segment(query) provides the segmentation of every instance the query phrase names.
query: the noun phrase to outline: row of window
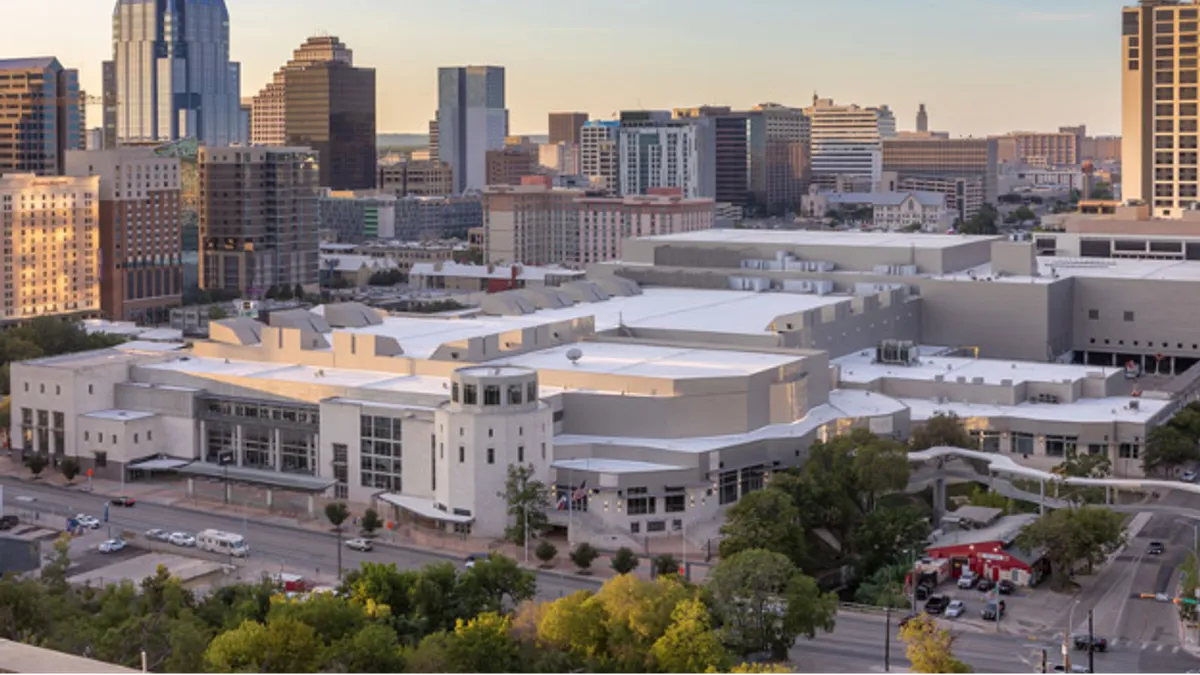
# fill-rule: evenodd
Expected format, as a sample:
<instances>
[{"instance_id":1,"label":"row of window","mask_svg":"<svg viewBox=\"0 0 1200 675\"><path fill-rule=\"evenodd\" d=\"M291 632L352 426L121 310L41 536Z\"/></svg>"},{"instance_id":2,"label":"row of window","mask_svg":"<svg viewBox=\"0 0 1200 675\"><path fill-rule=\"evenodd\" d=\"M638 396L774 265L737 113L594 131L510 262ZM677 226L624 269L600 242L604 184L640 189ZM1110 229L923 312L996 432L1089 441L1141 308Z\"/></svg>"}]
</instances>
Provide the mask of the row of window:
<instances>
[{"instance_id":1,"label":"row of window","mask_svg":"<svg viewBox=\"0 0 1200 675\"><path fill-rule=\"evenodd\" d=\"M1186 348L1184 343L1178 342L1174 348L1178 350L1182 350ZM1194 342L1191 346L1191 350L1195 351L1200 350L1200 344ZM1105 345L1113 344L1111 338L1103 338L1101 342ZM1156 344L1152 341L1146 341L1145 346L1148 348L1155 348ZM1167 342L1160 342L1161 348L1169 349L1171 344ZM1118 339L1115 343L1119 346L1124 346L1127 342L1122 339ZM1135 340L1131 342L1133 346L1137 347L1141 346L1141 340ZM1089 338L1089 344L1098 344L1098 338Z\"/></svg>"},{"instance_id":2,"label":"row of window","mask_svg":"<svg viewBox=\"0 0 1200 675\"><path fill-rule=\"evenodd\" d=\"M96 435L96 443L104 443L104 434L99 432ZM90 442L91 435L91 431L84 431L84 442ZM133 443L138 444L140 440L140 433L133 433ZM116 434L112 434L110 443L114 445L118 443L118 437ZM147 429L146 434L147 441L152 441L152 431Z\"/></svg>"},{"instance_id":3,"label":"row of window","mask_svg":"<svg viewBox=\"0 0 1200 675\"><path fill-rule=\"evenodd\" d=\"M538 401L538 387L536 379L526 383L524 388L519 384L511 384L506 386L507 398L507 405L521 405L524 401L533 402ZM484 385L482 402L483 406L494 406L501 405L501 385ZM461 402L465 405L479 405L479 386L474 384L462 384L461 389ZM451 400L456 403L460 402L460 386L459 382L452 382Z\"/></svg>"}]
</instances>

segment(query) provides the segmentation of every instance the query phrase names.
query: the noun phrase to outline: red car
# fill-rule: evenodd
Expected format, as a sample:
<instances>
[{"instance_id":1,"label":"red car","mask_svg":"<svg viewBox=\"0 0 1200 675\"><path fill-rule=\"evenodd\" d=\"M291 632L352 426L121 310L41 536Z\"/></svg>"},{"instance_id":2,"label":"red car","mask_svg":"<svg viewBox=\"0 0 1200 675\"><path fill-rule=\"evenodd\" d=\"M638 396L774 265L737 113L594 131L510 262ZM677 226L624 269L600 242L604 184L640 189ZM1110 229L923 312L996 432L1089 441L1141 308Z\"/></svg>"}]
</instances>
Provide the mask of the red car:
<instances>
[{"instance_id":1,"label":"red car","mask_svg":"<svg viewBox=\"0 0 1200 675\"><path fill-rule=\"evenodd\" d=\"M122 496L123 497L116 497L110 500L110 504L117 506L128 507L126 508L135 506L136 502L135 498Z\"/></svg>"}]
</instances>

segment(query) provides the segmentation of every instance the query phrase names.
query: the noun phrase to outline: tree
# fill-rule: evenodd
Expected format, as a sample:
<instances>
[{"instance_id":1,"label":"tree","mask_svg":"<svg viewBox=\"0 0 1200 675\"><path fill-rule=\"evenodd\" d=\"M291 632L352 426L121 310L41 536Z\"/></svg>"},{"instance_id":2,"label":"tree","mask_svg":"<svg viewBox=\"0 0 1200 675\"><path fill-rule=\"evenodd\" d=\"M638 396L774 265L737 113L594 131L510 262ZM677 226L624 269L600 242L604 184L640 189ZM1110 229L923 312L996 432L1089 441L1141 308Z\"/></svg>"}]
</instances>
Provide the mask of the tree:
<instances>
[{"instance_id":1,"label":"tree","mask_svg":"<svg viewBox=\"0 0 1200 675\"><path fill-rule=\"evenodd\" d=\"M932 447L945 446L973 449L978 449L976 442L971 438L960 418L955 413L945 414L937 413L912 433L910 440L910 446L913 451L925 450Z\"/></svg>"},{"instance_id":2,"label":"tree","mask_svg":"<svg viewBox=\"0 0 1200 675\"><path fill-rule=\"evenodd\" d=\"M652 558L652 565L656 575L662 576L671 575L677 575L679 572L680 563L672 554L666 553Z\"/></svg>"},{"instance_id":3,"label":"tree","mask_svg":"<svg viewBox=\"0 0 1200 675\"><path fill-rule=\"evenodd\" d=\"M694 673L723 671L727 665L728 656L718 637L712 629L709 613L703 602L697 599L688 599L676 605L671 614L670 625L662 636L653 643L650 653L655 671L665 673Z\"/></svg>"},{"instance_id":4,"label":"tree","mask_svg":"<svg viewBox=\"0 0 1200 675\"><path fill-rule=\"evenodd\" d=\"M377 511L373 508L369 508L365 510L362 520L360 523L361 530L368 535L373 535L375 531L382 527L383 523Z\"/></svg>"},{"instance_id":5,"label":"tree","mask_svg":"<svg viewBox=\"0 0 1200 675\"><path fill-rule=\"evenodd\" d=\"M384 623L373 623L365 626L354 634L343 639L332 646L325 660L326 664L325 672L366 673L396 673L403 672L407 665L406 654L398 638L397 632Z\"/></svg>"},{"instance_id":6,"label":"tree","mask_svg":"<svg viewBox=\"0 0 1200 675\"><path fill-rule=\"evenodd\" d=\"M509 514L513 519L512 524L505 529L505 539L517 545L524 544L527 536L531 538L539 536L548 526L548 518L546 514L552 503L549 489L544 483L533 477L534 471L532 465L509 464L504 491L497 494L507 505Z\"/></svg>"},{"instance_id":7,"label":"tree","mask_svg":"<svg viewBox=\"0 0 1200 675\"><path fill-rule=\"evenodd\" d=\"M28 468L35 479L39 477L42 471L48 466L49 462L47 457L44 453L36 452L26 458L25 463Z\"/></svg>"},{"instance_id":8,"label":"tree","mask_svg":"<svg viewBox=\"0 0 1200 675\"><path fill-rule=\"evenodd\" d=\"M1167 425L1178 430L1184 434L1189 438L1195 440L1200 440L1200 402L1192 402L1187 405L1168 421Z\"/></svg>"},{"instance_id":9,"label":"tree","mask_svg":"<svg viewBox=\"0 0 1200 675\"><path fill-rule=\"evenodd\" d=\"M431 636L421 643L413 660L420 662L420 652L424 649L429 649L428 640L444 660L439 669L426 672L475 673L493 673L520 672L518 645L509 634L509 618L495 613L485 613L466 621L459 619L452 633Z\"/></svg>"},{"instance_id":10,"label":"tree","mask_svg":"<svg viewBox=\"0 0 1200 675\"><path fill-rule=\"evenodd\" d=\"M984 203L978 212L964 223L961 223L957 230L960 234L989 235L997 233L996 221L998 216L998 212L992 204Z\"/></svg>"},{"instance_id":11,"label":"tree","mask_svg":"<svg viewBox=\"0 0 1200 675\"><path fill-rule=\"evenodd\" d=\"M907 487L911 474L911 470L905 446L897 441L879 437L872 437L869 441L858 446L854 451L853 463L854 477L863 511L867 513L874 511L877 497L888 492L901 491Z\"/></svg>"},{"instance_id":12,"label":"tree","mask_svg":"<svg viewBox=\"0 0 1200 675\"><path fill-rule=\"evenodd\" d=\"M742 663L730 669L729 673L760 674L787 673L794 672L785 663Z\"/></svg>"},{"instance_id":13,"label":"tree","mask_svg":"<svg viewBox=\"0 0 1200 675\"><path fill-rule=\"evenodd\" d=\"M4 430L6 434L11 430L11 398L7 396L7 391L4 391L4 397L0 402L0 429ZM9 372L5 371L1 376L7 381ZM4 364L6 368L8 364Z\"/></svg>"},{"instance_id":14,"label":"tree","mask_svg":"<svg viewBox=\"0 0 1200 675\"><path fill-rule=\"evenodd\" d=\"M491 554L485 559L479 560L469 569L461 575L457 590L460 595L460 601L471 615L481 612L503 612L516 607L526 600L532 599L536 591L536 574L522 568L511 558L497 554Z\"/></svg>"},{"instance_id":15,"label":"tree","mask_svg":"<svg viewBox=\"0 0 1200 675\"><path fill-rule=\"evenodd\" d=\"M65 457L60 463L59 470L70 485L80 472L80 467L78 461L73 457Z\"/></svg>"},{"instance_id":16,"label":"tree","mask_svg":"<svg viewBox=\"0 0 1200 675\"><path fill-rule=\"evenodd\" d=\"M877 569L861 582L855 592L854 600L858 603L880 607L903 608L909 606L910 600L904 584L906 575L911 568L906 564L894 564L881 567Z\"/></svg>"},{"instance_id":17,"label":"tree","mask_svg":"<svg viewBox=\"0 0 1200 675\"><path fill-rule=\"evenodd\" d=\"M570 554L571 560L577 567L581 573L586 573L599 554L593 546L586 542L581 542Z\"/></svg>"},{"instance_id":18,"label":"tree","mask_svg":"<svg viewBox=\"0 0 1200 675\"><path fill-rule=\"evenodd\" d=\"M1106 182L1097 182L1092 188L1090 198L1094 200L1111 200L1114 198L1111 184Z\"/></svg>"},{"instance_id":19,"label":"tree","mask_svg":"<svg viewBox=\"0 0 1200 675\"><path fill-rule=\"evenodd\" d=\"M236 629L222 633L215 638L205 652L204 659L209 670L219 672L299 673L316 671L321 662L322 644L312 627L292 619L281 619L265 625L248 620Z\"/></svg>"},{"instance_id":20,"label":"tree","mask_svg":"<svg viewBox=\"0 0 1200 675\"><path fill-rule=\"evenodd\" d=\"M611 566L613 570L622 575L630 573L637 568L640 562L637 556L627 547L620 547L614 555L611 561Z\"/></svg>"},{"instance_id":21,"label":"tree","mask_svg":"<svg viewBox=\"0 0 1200 675\"><path fill-rule=\"evenodd\" d=\"M880 509L868 514L852 535L851 543L860 560L860 570L863 575L870 575L880 568L896 560L904 549L920 550L932 529L925 513L915 506L908 505L890 509Z\"/></svg>"},{"instance_id":22,"label":"tree","mask_svg":"<svg viewBox=\"0 0 1200 675\"><path fill-rule=\"evenodd\" d=\"M728 557L745 550L754 549L770 550L784 555L794 562L799 560L804 551L803 529L801 522L801 515L790 495L780 490L766 489L750 493L727 509L725 522L720 529L722 536L719 547L721 557Z\"/></svg>"},{"instance_id":23,"label":"tree","mask_svg":"<svg viewBox=\"0 0 1200 675\"><path fill-rule=\"evenodd\" d=\"M948 630L940 628L934 620L926 614L921 614L911 619L900 628L900 639L907 643L906 655L911 663L913 672L924 673L972 673L971 667L954 657L952 650L954 638Z\"/></svg>"},{"instance_id":24,"label":"tree","mask_svg":"<svg viewBox=\"0 0 1200 675\"><path fill-rule=\"evenodd\" d=\"M283 284L278 287L276 294L275 299L283 301L293 300L293 290L291 286L286 284Z\"/></svg>"},{"instance_id":25,"label":"tree","mask_svg":"<svg viewBox=\"0 0 1200 675\"><path fill-rule=\"evenodd\" d=\"M1011 214L1016 217L1017 222L1023 222L1036 220L1037 216L1028 205L1021 205Z\"/></svg>"},{"instance_id":26,"label":"tree","mask_svg":"<svg viewBox=\"0 0 1200 675\"><path fill-rule=\"evenodd\" d=\"M209 306L208 313L209 321L219 321L228 317L228 312L221 306L217 304Z\"/></svg>"},{"instance_id":27,"label":"tree","mask_svg":"<svg viewBox=\"0 0 1200 675\"><path fill-rule=\"evenodd\" d=\"M1111 472L1111 460L1107 454L1080 453L1073 448L1068 450L1063 462L1053 468L1052 472L1065 477L1076 477L1097 479L1108 477ZM1105 499L1105 490L1100 487L1069 486L1065 485L1060 488L1059 496L1077 503L1103 503Z\"/></svg>"},{"instance_id":28,"label":"tree","mask_svg":"<svg viewBox=\"0 0 1200 675\"><path fill-rule=\"evenodd\" d=\"M336 536L338 577L341 578L342 574L342 525L350 516L349 510L346 504L342 502L331 502L325 505L325 515L336 531Z\"/></svg>"},{"instance_id":29,"label":"tree","mask_svg":"<svg viewBox=\"0 0 1200 675\"><path fill-rule=\"evenodd\" d=\"M1056 586L1060 588L1066 587L1079 564L1086 563L1089 568L1101 562L1125 542L1122 516L1106 508L1090 506L1074 508L1066 508L1048 512L1026 527L1018 537L1017 544L1025 551L1042 550L1050 563Z\"/></svg>"},{"instance_id":30,"label":"tree","mask_svg":"<svg viewBox=\"0 0 1200 675\"><path fill-rule=\"evenodd\" d=\"M58 537L53 545L53 551L45 565L41 568L40 577L42 581L46 583L50 590L65 590L67 586L67 573L70 567L69 548L71 538L69 534L63 533Z\"/></svg>"},{"instance_id":31,"label":"tree","mask_svg":"<svg viewBox=\"0 0 1200 675\"><path fill-rule=\"evenodd\" d=\"M1011 514L1010 504L1010 500L999 493L990 491L980 485L975 485L972 489L968 503L973 506L1002 509L1005 515Z\"/></svg>"},{"instance_id":32,"label":"tree","mask_svg":"<svg viewBox=\"0 0 1200 675\"><path fill-rule=\"evenodd\" d=\"M724 643L739 656L769 651L775 659L783 660L799 635L814 637L818 630L832 631L837 608L837 596L821 593L815 581L798 570L785 555L763 550L747 550L722 560L711 573L707 587L715 610L719 618L720 634Z\"/></svg>"},{"instance_id":33,"label":"tree","mask_svg":"<svg viewBox=\"0 0 1200 675\"><path fill-rule=\"evenodd\" d=\"M296 283L293 288L292 294L295 299L299 301L303 301L305 297L305 293L302 284Z\"/></svg>"},{"instance_id":34,"label":"tree","mask_svg":"<svg viewBox=\"0 0 1200 675\"><path fill-rule=\"evenodd\" d=\"M543 539L539 543L534 552L536 558L541 562L541 567L546 568L551 567L551 561L558 555L558 548L548 540Z\"/></svg>"},{"instance_id":35,"label":"tree","mask_svg":"<svg viewBox=\"0 0 1200 675\"><path fill-rule=\"evenodd\" d=\"M377 271L371 274L367 283L372 286L394 286L398 284L403 283L408 279L405 273L397 269L391 269Z\"/></svg>"},{"instance_id":36,"label":"tree","mask_svg":"<svg viewBox=\"0 0 1200 675\"><path fill-rule=\"evenodd\" d=\"M1195 439L1191 438L1176 426L1167 425L1154 428L1147 436L1143 457L1143 469L1148 476L1157 473L1164 475L1181 465L1200 458Z\"/></svg>"}]
</instances>

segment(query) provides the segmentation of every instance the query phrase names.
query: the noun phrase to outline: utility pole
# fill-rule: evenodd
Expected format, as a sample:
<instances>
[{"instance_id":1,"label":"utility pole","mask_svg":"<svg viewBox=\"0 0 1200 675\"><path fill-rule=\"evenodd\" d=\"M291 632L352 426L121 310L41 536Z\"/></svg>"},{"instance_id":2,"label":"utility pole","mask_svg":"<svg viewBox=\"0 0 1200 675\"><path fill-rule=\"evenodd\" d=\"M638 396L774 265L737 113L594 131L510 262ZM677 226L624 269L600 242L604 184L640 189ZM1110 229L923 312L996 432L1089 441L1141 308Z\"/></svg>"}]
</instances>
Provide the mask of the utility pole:
<instances>
[{"instance_id":1,"label":"utility pole","mask_svg":"<svg viewBox=\"0 0 1200 675\"><path fill-rule=\"evenodd\" d=\"M524 524L523 528L524 538L524 555L526 566L529 562L529 506L527 501L523 510Z\"/></svg>"},{"instance_id":2,"label":"utility pole","mask_svg":"<svg viewBox=\"0 0 1200 675\"><path fill-rule=\"evenodd\" d=\"M1088 673L1094 673L1094 648L1093 611L1089 609L1088 616Z\"/></svg>"},{"instance_id":3,"label":"utility pole","mask_svg":"<svg viewBox=\"0 0 1200 675\"><path fill-rule=\"evenodd\" d=\"M1044 674L1049 672L1048 665L1048 657L1047 650L1043 648L1041 651L1040 668L1040 672Z\"/></svg>"},{"instance_id":4,"label":"utility pole","mask_svg":"<svg viewBox=\"0 0 1200 675\"><path fill-rule=\"evenodd\" d=\"M891 610L890 605L885 608L885 642L884 665L884 672L890 672L890 616Z\"/></svg>"}]
</instances>

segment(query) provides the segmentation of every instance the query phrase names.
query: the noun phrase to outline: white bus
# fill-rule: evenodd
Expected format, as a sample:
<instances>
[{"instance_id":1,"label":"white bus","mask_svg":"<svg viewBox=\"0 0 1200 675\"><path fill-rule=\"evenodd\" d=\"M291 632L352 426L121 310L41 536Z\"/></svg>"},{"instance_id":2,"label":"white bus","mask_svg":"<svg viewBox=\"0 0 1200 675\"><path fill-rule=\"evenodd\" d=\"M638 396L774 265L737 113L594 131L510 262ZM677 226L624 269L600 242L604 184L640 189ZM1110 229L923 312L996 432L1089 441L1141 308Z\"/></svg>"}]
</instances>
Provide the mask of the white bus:
<instances>
[{"instance_id":1,"label":"white bus","mask_svg":"<svg viewBox=\"0 0 1200 675\"><path fill-rule=\"evenodd\" d=\"M244 557L248 555L250 549L242 535L211 529L207 529L199 533L196 537L196 546L201 550L237 557Z\"/></svg>"}]
</instances>

